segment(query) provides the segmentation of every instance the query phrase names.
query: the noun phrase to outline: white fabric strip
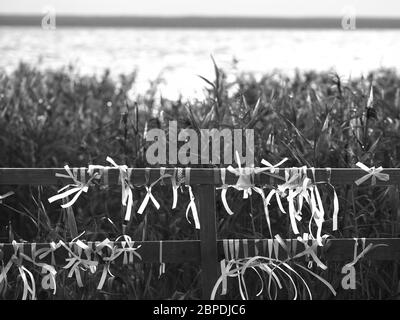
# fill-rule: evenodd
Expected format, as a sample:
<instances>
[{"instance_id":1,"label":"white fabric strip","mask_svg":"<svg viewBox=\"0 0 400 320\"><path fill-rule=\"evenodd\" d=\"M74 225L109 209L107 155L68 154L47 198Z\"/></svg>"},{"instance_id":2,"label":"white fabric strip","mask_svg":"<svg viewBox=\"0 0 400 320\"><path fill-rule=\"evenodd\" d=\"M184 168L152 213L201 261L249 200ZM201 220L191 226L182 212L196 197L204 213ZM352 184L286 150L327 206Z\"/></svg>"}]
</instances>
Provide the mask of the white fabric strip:
<instances>
[{"instance_id":1,"label":"white fabric strip","mask_svg":"<svg viewBox=\"0 0 400 320\"><path fill-rule=\"evenodd\" d=\"M187 167L185 173L185 182L189 192L189 195L190 201L187 207L186 212L186 218L189 223L191 223L188 217L189 212L191 212L194 220L195 226L196 229L200 229L200 222L196 205L195 201L195 197L193 193L192 188L190 185L190 167Z\"/></svg>"}]
</instances>

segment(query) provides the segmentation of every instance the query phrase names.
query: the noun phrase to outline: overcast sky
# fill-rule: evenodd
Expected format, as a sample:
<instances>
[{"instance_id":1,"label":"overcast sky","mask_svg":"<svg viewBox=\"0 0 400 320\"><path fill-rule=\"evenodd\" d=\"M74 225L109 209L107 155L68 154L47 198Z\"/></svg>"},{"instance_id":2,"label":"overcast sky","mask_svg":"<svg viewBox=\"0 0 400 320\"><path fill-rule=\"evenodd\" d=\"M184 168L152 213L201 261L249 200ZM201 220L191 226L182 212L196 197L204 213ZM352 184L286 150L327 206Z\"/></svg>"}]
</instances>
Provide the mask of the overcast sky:
<instances>
[{"instance_id":1,"label":"overcast sky","mask_svg":"<svg viewBox=\"0 0 400 320\"><path fill-rule=\"evenodd\" d=\"M54 7L57 14L110 15L208 15L230 16L234 15L257 16L287 16L291 17L312 16L341 16L346 7L352 6L358 16L396 17L400 17L400 0L281 0L0 0L0 13L35 14L41 14L46 6Z\"/></svg>"}]
</instances>

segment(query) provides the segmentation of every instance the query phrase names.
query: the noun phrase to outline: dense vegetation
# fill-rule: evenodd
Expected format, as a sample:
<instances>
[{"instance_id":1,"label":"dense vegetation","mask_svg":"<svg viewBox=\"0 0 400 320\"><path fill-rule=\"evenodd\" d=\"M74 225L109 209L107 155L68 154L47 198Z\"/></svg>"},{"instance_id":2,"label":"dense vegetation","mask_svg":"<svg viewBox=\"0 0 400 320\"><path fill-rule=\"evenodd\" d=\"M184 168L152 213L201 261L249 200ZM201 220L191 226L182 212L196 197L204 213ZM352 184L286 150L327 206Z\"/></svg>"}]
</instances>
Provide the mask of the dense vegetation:
<instances>
[{"instance_id":1,"label":"dense vegetation","mask_svg":"<svg viewBox=\"0 0 400 320\"><path fill-rule=\"evenodd\" d=\"M158 97L156 81L145 93L132 97L129 91L135 84L135 74L121 76L115 81L107 71L101 77L76 75L73 70L41 71L22 64L11 74L0 73L0 167L61 167L65 164L76 167L105 163L106 156L111 156L117 163L137 167L147 166L144 156L146 148L144 134L152 127L168 128L168 120L178 120L179 127L206 128L251 128L255 129L256 165L262 158L275 163L288 156L288 166L337 167L352 167L359 160L369 166L399 167L400 161L400 77L394 70L380 70L370 74L367 78L343 79L332 73L299 73L293 78L275 74L267 74L257 81L251 74L242 74L230 83L223 71L215 67L215 79L204 79L207 98L203 101L168 100ZM73 215L68 215L56 204L49 204L47 198L56 192L56 187L25 187L16 188L16 195L0 205L0 236L4 243L13 239L40 242L72 239L76 234L75 223L79 233L86 231L82 238L88 240L101 240L108 237L113 239L120 234L123 214L120 203L120 188L91 190L88 195L83 195L73 207ZM182 299L199 297L198 266L189 264L167 265L167 273L158 280L158 265L134 265L127 267L115 267L116 279L99 292L95 290L100 274L84 276L85 289L80 289L62 273L58 279L61 283L55 299L165 298ZM396 213L393 209L391 188L359 188L344 186L337 189L341 208L339 230L333 237L397 237ZM171 193L157 187L155 194L162 208L159 212L149 207L143 216L133 216L126 232L135 240L196 239L198 235L185 218L186 195L181 197L176 210L170 210L172 199ZM359 267L358 289L352 293L340 290L340 266L332 264L328 270L319 273L333 284L341 298L392 298L398 295L398 266L394 263L370 264L364 261ZM241 200L240 194L232 191L228 202L236 203L234 216L228 216L222 205L218 203L218 236L244 238L267 237L267 228L259 199ZM288 237L288 219L271 206L272 229L283 237ZM21 295L21 280L12 280L0 290L4 298L15 298ZM313 289L317 298L330 298L330 293L317 283ZM327 191L323 201L329 214L332 204ZM134 198L141 199L144 195L144 188L136 188ZM52 294L41 289L39 298L53 298ZM330 234L332 221L328 219L323 227ZM238 297L237 289L229 290L230 297ZM2 186L0 194L7 192L11 188ZM373 99L369 99L372 85Z\"/></svg>"}]
</instances>

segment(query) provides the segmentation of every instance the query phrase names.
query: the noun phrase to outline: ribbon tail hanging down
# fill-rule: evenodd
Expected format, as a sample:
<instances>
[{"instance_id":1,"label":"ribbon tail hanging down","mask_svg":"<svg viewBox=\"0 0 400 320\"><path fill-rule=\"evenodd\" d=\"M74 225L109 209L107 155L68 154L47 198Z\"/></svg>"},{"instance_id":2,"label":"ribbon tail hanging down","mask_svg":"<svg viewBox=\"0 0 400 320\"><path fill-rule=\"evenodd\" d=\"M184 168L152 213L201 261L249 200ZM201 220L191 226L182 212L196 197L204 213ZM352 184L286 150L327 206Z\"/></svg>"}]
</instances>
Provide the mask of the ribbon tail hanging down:
<instances>
[{"instance_id":1,"label":"ribbon tail hanging down","mask_svg":"<svg viewBox=\"0 0 400 320\"><path fill-rule=\"evenodd\" d=\"M190 212L191 210L195 225L196 230L197 229L200 229L200 223L197 208L195 202L195 198L191 186L188 186L189 193L190 197L190 201L188 206L186 210L186 217L190 224L190 222L188 218L189 210Z\"/></svg>"}]
</instances>

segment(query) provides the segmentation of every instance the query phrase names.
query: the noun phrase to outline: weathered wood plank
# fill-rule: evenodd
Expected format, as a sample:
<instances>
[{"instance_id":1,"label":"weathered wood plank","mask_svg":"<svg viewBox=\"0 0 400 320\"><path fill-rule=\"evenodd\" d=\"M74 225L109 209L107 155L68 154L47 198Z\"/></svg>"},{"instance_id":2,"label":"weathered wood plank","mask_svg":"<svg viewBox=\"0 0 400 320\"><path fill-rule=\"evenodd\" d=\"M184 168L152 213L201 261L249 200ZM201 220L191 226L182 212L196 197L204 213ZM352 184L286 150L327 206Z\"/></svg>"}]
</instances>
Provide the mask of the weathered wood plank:
<instances>
[{"instance_id":1,"label":"weathered wood plank","mask_svg":"<svg viewBox=\"0 0 400 320\"><path fill-rule=\"evenodd\" d=\"M73 182L69 179L56 177L54 173L60 173L67 174L63 168L0 168L0 185L59 185ZM329 176L331 183L335 185L346 184L352 184L357 179L365 175L366 172L357 168L332 168L330 176L326 168L315 168L316 181L321 182L327 181ZM194 185L221 185L220 171L213 168L191 168L191 183ZM389 185L400 184L400 168L387 168L382 171L390 175L389 181L377 181L377 185ZM146 182L145 175L146 168L134 168L131 180L134 185L142 185ZM280 181L266 174L260 174L255 177L256 184L267 184L279 182ZM109 184L114 185L118 184L119 170L110 167L108 174L109 176ZM149 168L150 176L149 182L153 182L160 177L160 168ZM231 173L227 172L226 183L233 184L237 181L237 177ZM310 178L313 176L311 170L307 168L307 173ZM371 184L371 178L362 185L367 186ZM284 170L280 169L279 176L284 177ZM167 167L167 173L172 173L173 169ZM169 179L165 179L165 183L170 183ZM87 173L84 179L88 179Z\"/></svg>"},{"instance_id":2,"label":"weathered wood plank","mask_svg":"<svg viewBox=\"0 0 400 320\"><path fill-rule=\"evenodd\" d=\"M163 262L168 263L176 263L191 262L200 264L202 260L209 261L211 270L215 271L215 267L211 268L212 265L218 264L218 261L224 258L223 240L216 240L218 253L215 260L208 256L202 255L201 242L198 240L171 240L169 241L163 241ZM348 262L352 261L355 239L329 239L325 246L318 248L318 255L322 261L336 261ZM381 244L388 245L378 247L369 252L363 259L379 261L389 261L400 260L400 238L366 238L366 247L370 244ZM141 245L137 252L141 255L142 260L135 258L134 262L138 262L155 263L159 262L159 241L135 241L135 247ZM247 239L249 251L249 256L255 256L255 246L256 240L259 255L268 256L268 248L265 252L262 243L268 239ZM4 262L9 260L14 251L13 246L8 243L4 244L0 244L0 249L2 252ZM68 255L67 251L63 248L57 249L55 256L57 264L61 265L65 265L65 259ZM288 246L293 241L297 241L296 252L298 253L304 251L304 245L296 240L291 240L285 239ZM25 255L31 256L31 243L25 243L23 247ZM242 238L240 241L239 257L243 257L244 251ZM280 259L288 258L286 252L281 248L279 252ZM38 243L35 248L48 248L50 244L42 243ZM359 238L358 243L359 243L358 252L362 250L361 240ZM115 261L118 263L122 262L122 256ZM51 257L46 257L43 261L48 262ZM120 242L116 242L117 247L121 247ZM305 258L299 258L300 261ZM210 279L209 283L213 282Z\"/></svg>"},{"instance_id":3,"label":"weathered wood plank","mask_svg":"<svg viewBox=\"0 0 400 320\"><path fill-rule=\"evenodd\" d=\"M318 256L324 261L345 261L349 262L353 260L355 239L344 238L342 239L328 239L324 247L318 247ZM387 261L400 260L400 238L366 238L365 242L365 246L367 246L371 243L375 245L382 244L387 246L379 246L368 253L363 259L367 259L381 261ZM255 254L255 241L258 249L259 255L269 256L268 250L268 246L262 244L268 240L266 239L248 239L249 255L252 256ZM304 251L305 247L302 243L296 240L285 239L287 246L291 249L292 242L296 241L296 254ZM221 239L218 243L219 260L224 258L223 242ZM286 259L288 256L284 249L281 247L279 251L279 259ZM239 252L239 256L243 257L244 252L243 245L243 241L240 241ZM362 252L362 243L361 239L358 239L358 253ZM308 245L313 244L309 240ZM272 255L273 259L275 256L273 253ZM300 260L305 258L303 256Z\"/></svg>"},{"instance_id":4,"label":"weathered wood plank","mask_svg":"<svg viewBox=\"0 0 400 320\"><path fill-rule=\"evenodd\" d=\"M204 299L208 299L211 296L212 290L219 276L218 266L217 241L216 218L215 195L215 188L211 185L204 185L196 187L199 211L200 227L201 265L202 271L201 275L202 289L202 295Z\"/></svg>"},{"instance_id":5,"label":"weathered wood plank","mask_svg":"<svg viewBox=\"0 0 400 320\"><path fill-rule=\"evenodd\" d=\"M162 241L163 251L163 262L168 263L178 263L189 262L200 263L200 241L196 240L178 240L174 241ZM159 262L159 255L160 241L134 241L134 247L142 246L136 252L141 255L142 261L135 256L134 257L134 263L147 262L149 263L154 262ZM55 252L55 256L57 264L65 264L65 258L68 257L68 252L64 247L60 247ZM6 244L0 244L0 250L2 250L4 255L4 260L8 261L8 260L14 252L13 245L8 243ZM26 255L31 256L31 244L26 242L23 246L23 251ZM36 244L36 249L45 248L49 248L49 244L43 243ZM84 242L90 246L88 247L94 248L96 243L90 242ZM122 263L122 255L116 259L116 263ZM115 242L115 245L119 248L121 248L121 242ZM50 255L43 260L49 262L50 260ZM84 253L81 257L85 257Z\"/></svg>"}]
</instances>

